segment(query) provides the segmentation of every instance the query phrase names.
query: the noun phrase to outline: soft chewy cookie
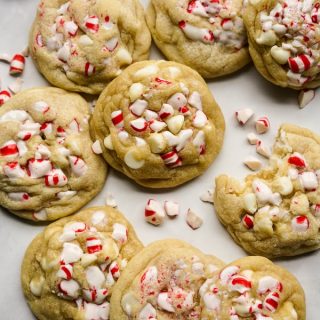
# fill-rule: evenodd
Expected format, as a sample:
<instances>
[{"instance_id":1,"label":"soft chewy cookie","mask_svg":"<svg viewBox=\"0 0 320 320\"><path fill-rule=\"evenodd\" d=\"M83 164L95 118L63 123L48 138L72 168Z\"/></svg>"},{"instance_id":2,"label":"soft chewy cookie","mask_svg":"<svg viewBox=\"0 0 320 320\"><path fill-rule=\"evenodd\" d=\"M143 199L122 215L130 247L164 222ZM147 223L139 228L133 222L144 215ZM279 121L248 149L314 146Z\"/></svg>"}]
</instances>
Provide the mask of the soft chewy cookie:
<instances>
[{"instance_id":1,"label":"soft chewy cookie","mask_svg":"<svg viewBox=\"0 0 320 320\"><path fill-rule=\"evenodd\" d=\"M36 88L19 93L7 102L0 110L0 205L22 218L37 220L53 220L73 213L87 203L100 191L104 184L106 176L106 166L103 160L92 152L88 125L89 113L88 104L83 98L76 94L69 93L63 90L54 88Z\"/></svg>"},{"instance_id":2,"label":"soft chewy cookie","mask_svg":"<svg viewBox=\"0 0 320 320\"><path fill-rule=\"evenodd\" d=\"M31 30L29 44L32 56L38 69L51 84L72 91L79 91L92 94L97 94L101 92L107 83L121 73L124 68L133 62L147 59L151 42L150 34L145 22L143 8L138 0L42 0L38 7L37 15Z\"/></svg>"},{"instance_id":3,"label":"soft chewy cookie","mask_svg":"<svg viewBox=\"0 0 320 320\"><path fill-rule=\"evenodd\" d=\"M207 278L212 276L220 268L224 266L223 262L213 256L205 255L199 250L184 242L177 240L161 240L153 243L144 249L131 260L115 287L113 293L111 300L111 312L110 319L116 320L129 319L200 319L199 290Z\"/></svg>"},{"instance_id":4,"label":"soft chewy cookie","mask_svg":"<svg viewBox=\"0 0 320 320\"><path fill-rule=\"evenodd\" d=\"M309 130L292 125L286 124L281 126L275 142L269 167L255 174L247 176L244 183L225 175L220 176L216 178L216 189L214 197L215 210L219 218L233 238L239 244L248 252L252 254L257 254L269 257L292 256L318 249L320 245L320 190L319 186L320 170L320 137Z\"/></svg>"},{"instance_id":5,"label":"soft chewy cookie","mask_svg":"<svg viewBox=\"0 0 320 320\"><path fill-rule=\"evenodd\" d=\"M111 82L99 97L93 116L91 126L93 138L100 143L104 157L111 166L120 171L141 185L154 188L174 187L194 178L204 172L218 154L222 145L224 130L224 118L205 82L198 73L188 67L173 62L159 61L145 61L131 65L121 75Z\"/></svg>"},{"instance_id":6,"label":"soft chewy cookie","mask_svg":"<svg viewBox=\"0 0 320 320\"><path fill-rule=\"evenodd\" d=\"M196 0L151 0L147 13L146 19L154 40L158 47L168 59L185 64L193 68L206 78L212 78L228 74L240 69L250 61L247 45L246 33L241 15L242 9L242 0L232 0L228 1L220 0L213 1L207 0L202 1Z\"/></svg>"},{"instance_id":7,"label":"soft chewy cookie","mask_svg":"<svg viewBox=\"0 0 320 320\"><path fill-rule=\"evenodd\" d=\"M27 250L22 264L21 275L23 291L30 307L38 320L62 320L67 319L84 320L109 320L109 300L116 282L128 262L142 247L132 227L120 212L110 207L95 207L84 210L77 214L60 220L50 225L32 241Z\"/></svg>"},{"instance_id":8,"label":"soft chewy cookie","mask_svg":"<svg viewBox=\"0 0 320 320\"><path fill-rule=\"evenodd\" d=\"M283 0L251 0L247 4L244 14L244 21L248 32L249 46L250 53L256 67L261 74L268 80L277 85L284 87L289 87L295 89L319 87L319 79L319 70L318 65L320 57L319 34L320 30L319 25L319 2L303 0L302 1L294 0L287 1Z\"/></svg>"},{"instance_id":9,"label":"soft chewy cookie","mask_svg":"<svg viewBox=\"0 0 320 320\"><path fill-rule=\"evenodd\" d=\"M221 270L203 284L199 291L202 310L201 317L191 317L187 319L234 320L305 320L306 316L304 291L295 277L286 270L274 264L269 260L265 258L256 256L242 258L233 262Z\"/></svg>"}]
</instances>

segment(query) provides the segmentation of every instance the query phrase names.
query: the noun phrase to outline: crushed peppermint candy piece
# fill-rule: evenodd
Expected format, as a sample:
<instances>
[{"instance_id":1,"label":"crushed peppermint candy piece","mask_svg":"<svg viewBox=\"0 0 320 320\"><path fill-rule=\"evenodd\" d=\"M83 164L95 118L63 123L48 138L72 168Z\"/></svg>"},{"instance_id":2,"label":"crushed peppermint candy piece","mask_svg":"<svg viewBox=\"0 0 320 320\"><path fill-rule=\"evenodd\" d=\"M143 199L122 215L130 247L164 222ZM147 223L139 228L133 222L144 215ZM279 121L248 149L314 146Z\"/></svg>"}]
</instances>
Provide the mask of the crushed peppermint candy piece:
<instances>
[{"instance_id":1,"label":"crushed peppermint candy piece","mask_svg":"<svg viewBox=\"0 0 320 320\"><path fill-rule=\"evenodd\" d=\"M247 136L247 139L249 143L249 144L253 145L257 145L256 144L259 140L259 139L255 134L251 132L251 134L250 132Z\"/></svg>"},{"instance_id":2,"label":"crushed peppermint candy piece","mask_svg":"<svg viewBox=\"0 0 320 320\"><path fill-rule=\"evenodd\" d=\"M21 74L24 70L25 64L25 58L23 55L19 54L15 54L12 59L10 63L10 71L9 71L11 75Z\"/></svg>"},{"instance_id":3,"label":"crushed peppermint candy piece","mask_svg":"<svg viewBox=\"0 0 320 320\"><path fill-rule=\"evenodd\" d=\"M106 205L115 208L117 207L117 205L116 201L114 197L111 193L107 193L105 200Z\"/></svg>"},{"instance_id":4,"label":"crushed peppermint candy piece","mask_svg":"<svg viewBox=\"0 0 320 320\"><path fill-rule=\"evenodd\" d=\"M178 216L180 212L180 207L178 203L173 201L167 201L167 199L164 203L164 208L167 215L172 218Z\"/></svg>"},{"instance_id":5,"label":"crushed peppermint candy piece","mask_svg":"<svg viewBox=\"0 0 320 320\"><path fill-rule=\"evenodd\" d=\"M267 132L268 131L270 127L270 123L269 119L266 116L258 118L255 122L255 127L258 134L262 134Z\"/></svg>"},{"instance_id":6,"label":"crushed peppermint candy piece","mask_svg":"<svg viewBox=\"0 0 320 320\"><path fill-rule=\"evenodd\" d=\"M254 113L252 109L248 108L243 108L245 109L241 109L235 112L236 119L237 119L240 125L245 125L248 120L252 117Z\"/></svg>"},{"instance_id":7,"label":"crushed peppermint candy piece","mask_svg":"<svg viewBox=\"0 0 320 320\"><path fill-rule=\"evenodd\" d=\"M255 171L260 170L262 166L262 162L260 160L253 156L248 156L244 161L244 163L250 170Z\"/></svg>"},{"instance_id":8,"label":"crushed peppermint candy piece","mask_svg":"<svg viewBox=\"0 0 320 320\"><path fill-rule=\"evenodd\" d=\"M145 208L145 220L149 223L157 226L163 223L165 216L165 212L163 206L157 201L153 199L149 199Z\"/></svg>"},{"instance_id":9,"label":"crushed peppermint candy piece","mask_svg":"<svg viewBox=\"0 0 320 320\"><path fill-rule=\"evenodd\" d=\"M264 141L258 140L256 144L256 152L266 158L270 158L271 154L271 151L269 147L264 144L266 143L262 142Z\"/></svg>"},{"instance_id":10,"label":"crushed peppermint candy piece","mask_svg":"<svg viewBox=\"0 0 320 320\"><path fill-rule=\"evenodd\" d=\"M189 226L194 230L199 228L201 227L203 223L203 219L200 217L194 212L189 208L186 215L186 221Z\"/></svg>"},{"instance_id":11,"label":"crushed peppermint candy piece","mask_svg":"<svg viewBox=\"0 0 320 320\"><path fill-rule=\"evenodd\" d=\"M298 96L298 98L299 108L301 109L308 105L314 98L315 96L315 91L311 89L304 89L302 90L301 90Z\"/></svg>"},{"instance_id":12,"label":"crushed peppermint candy piece","mask_svg":"<svg viewBox=\"0 0 320 320\"><path fill-rule=\"evenodd\" d=\"M213 189L209 189L204 192L204 193L200 195L200 200L204 202L214 203L213 202L213 195L214 191Z\"/></svg>"}]
</instances>

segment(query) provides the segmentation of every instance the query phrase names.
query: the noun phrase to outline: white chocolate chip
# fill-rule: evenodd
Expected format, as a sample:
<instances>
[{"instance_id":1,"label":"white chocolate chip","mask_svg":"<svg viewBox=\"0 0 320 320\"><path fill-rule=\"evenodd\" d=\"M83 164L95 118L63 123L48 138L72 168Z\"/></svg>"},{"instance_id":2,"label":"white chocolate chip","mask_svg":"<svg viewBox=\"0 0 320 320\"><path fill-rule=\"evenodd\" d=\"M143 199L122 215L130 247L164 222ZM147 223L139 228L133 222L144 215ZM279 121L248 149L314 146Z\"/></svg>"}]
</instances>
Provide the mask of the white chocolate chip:
<instances>
[{"instance_id":1,"label":"white chocolate chip","mask_svg":"<svg viewBox=\"0 0 320 320\"><path fill-rule=\"evenodd\" d=\"M45 278L41 275L38 279L38 277L34 277L30 282L30 289L31 293L35 296L40 297L42 292L43 286L45 282Z\"/></svg>"},{"instance_id":2,"label":"white chocolate chip","mask_svg":"<svg viewBox=\"0 0 320 320\"><path fill-rule=\"evenodd\" d=\"M88 46L93 44L93 42L91 38L86 35L81 35L83 36L80 36L79 40L79 44L80 44L84 46Z\"/></svg>"},{"instance_id":3,"label":"white chocolate chip","mask_svg":"<svg viewBox=\"0 0 320 320\"><path fill-rule=\"evenodd\" d=\"M131 64L132 62L132 57L128 50L122 47L116 52L115 56L118 60L120 63L127 64Z\"/></svg>"},{"instance_id":4,"label":"white chocolate chip","mask_svg":"<svg viewBox=\"0 0 320 320\"><path fill-rule=\"evenodd\" d=\"M248 212L253 214L254 213L257 211L257 201L256 197L254 193L248 193L243 196L243 201L244 209Z\"/></svg>"},{"instance_id":5,"label":"white chocolate chip","mask_svg":"<svg viewBox=\"0 0 320 320\"><path fill-rule=\"evenodd\" d=\"M149 65L141 69L140 69L134 73L134 77L137 78L145 78L149 76L157 74L159 70L159 67L157 65L153 64L151 65Z\"/></svg>"},{"instance_id":6,"label":"white chocolate chip","mask_svg":"<svg viewBox=\"0 0 320 320\"><path fill-rule=\"evenodd\" d=\"M98 141L97 139L92 145L92 151L96 154L100 154L102 153L102 149L100 143L99 139Z\"/></svg>"},{"instance_id":7,"label":"white chocolate chip","mask_svg":"<svg viewBox=\"0 0 320 320\"><path fill-rule=\"evenodd\" d=\"M188 100L188 103L193 107L199 110L202 110L202 106L201 97L199 93L200 92L194 91L190 96Z\"/></svg>"},{"instance_id":8,"label":"white chocolate chip","mask_svg":"<svg viewBox=\"0 0 320 320\"><path fill-rule=\"evenodd\" d=\"M273 190L277 191L278 192L282 195L287 195L291 194L293 190L293 186L290 178L285 176L281 177L279 177L275 179L272 185L273 185Z\"/></svg>"},{"instance_id":9,"label":"white chocolate chip","mask_svg":"<svg viewBox=\"0 0 320 320\"><path fill-rule=\"evenodd\" d=\"M168 119L166 122L170 131L174 134L177 134L181 129L184 123L184 116L182 115L177 115Z\"/></svg>"},{"instance_id":10,"label":"white chocolate chip","mask_svg":"<svg viewBox=\"0 0 320 320\"><path fill-rule=\"evenodd\" d=\"M130 86L129 91L129 96L131 101L134 101L142 96L143 92L144 94L145 86L141 83L134 83Z\"/></svg>"},{"instance_id":11,"label":"white chocolate chip","mask_svg":"<svg viewBox=\"0 0 320 320\"><path fill-rule=\"evenodd\" d=\"M200 228L203 223L203 221L201 217L200 217L194 212L189 208L186 215L186 221L189 226L194 230Z\"/></svg>"},{"instance_id":12,"label":"white chocolate chip","mask_svg":"<svg viewBox=\"0 0 320 320\"><path fill-rule=\"evenodd\" d=\"M149 145L152 152L155 153L160 153L165 150L165 149L167 145L166 139L164 137L161 133L153 133L149 135L148 141Z\"/></svg>"},{"instance_id":13,"label":"white chocolate chip","mask_svg":"<svg viewBox=\"0 0 320 320\"><path fill-rule=\"evenodd\" d=\"M105 137L104 141L104 145L107 149L111 150L115 150L114 149L112 141L111 134L110 134L106 137Z\"/></svg>"},{"instance_id":14,"label":"white chocolate chip","mask_svg":"<svg viewBox=\"0 0 320 320\"><path fill-rule=\"evenodd\" d=\"M276 42L277 41L277 37L274 31L273 30L269 30L265 32L262 32L259 37L256 38L256 42L261 45L273 46Z\"/></svg>"},{"instance_id":15,"label":"white chocolate chip","mask_svg":"<svg viewBox=\"0 0 320 320\"><path fill-rule=\"evenodd\" d=\"M292 198L290 204L290 211L295 215L305 215L309 210L309 202L308 198L305 194L301 194Z\"/></svg>"},{"instance_id":16,"label":"white chocolate chip","mask_svg":"<svg viewBox=\"0 0 320 320\"><path fill-rule=\"evenodd\" d=\"M304 172L300 174L299 175L299 181L302 186L305 190L313 190L317 189L318 185L318 181L317 177L315 173L310 171L311 172Z\"/></svg>"},{"instance_id":17,"label":"white chocolate chip","mask_svg":"<svg viewBox=\"0 0 320 320\"><path fill-rule=\"evenodd\" d=\"M253 171L256 171L260 169L262 165L262 162L260 160L253 156L248 156L244 161L244 163L247 167Z\"/></svg>"},{"instance_id":18,"label":"white chocolate chip","mask_svg":"<svg viewBox=\"0 0 320 320\"><path fill-rule=\"evenodd\" d=\"M282 65L287 63L289 58L290 58L290 52L286 50L281 47L275 46L273 46L270 51L271 55L277 63L278 63Z\"/></svg>"},{"instance_id":19,"label":"white chocolate chip","mask_svg":"<svg viewBox=\"0 0 320 320\"><path fill-rule=\"evenodd\" d=\"M130 149L125 155L124 160L128 167L132 168L133 169L138 169L144 166L145 162L145 160L140 160L136 158L136 150L134 149Z\"/></svg>"}]
</instances>

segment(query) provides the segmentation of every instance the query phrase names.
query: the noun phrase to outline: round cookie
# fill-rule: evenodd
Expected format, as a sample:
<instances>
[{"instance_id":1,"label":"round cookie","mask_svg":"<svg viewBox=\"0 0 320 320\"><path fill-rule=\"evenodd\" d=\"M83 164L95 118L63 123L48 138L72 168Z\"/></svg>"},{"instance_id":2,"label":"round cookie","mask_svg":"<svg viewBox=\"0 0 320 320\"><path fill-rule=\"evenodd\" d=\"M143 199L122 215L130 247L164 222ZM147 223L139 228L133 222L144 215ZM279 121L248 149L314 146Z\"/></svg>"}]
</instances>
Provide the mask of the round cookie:
<instances>
[{"instance_id":1,"label":"round cookie","mask_svg":"<svg viewBox=\"0 0 320 320\"><path fill-rule=\"evenodd\" d=\"M106 177L107 169L103 159L93 153L91 146L92 142L90 138L88 120L90 116L88 104L81 96L55 88L36 88L24 91L16 95L3 105L0 110L0 205L20 217L37 221L54 220L73 213L90 201L103 187Z\"/></svg>"},{"instance_id":2,"label":"round cookie","mask_svg":"<svg viewBox=\"0 0 320 320\"><path fill-rule=\"evenodd\" d=\"M214 319L227 320L306 320L306 310L304 292L296 278L285 269L274 264L269 260L265 258L257 256L251 256L238 259L222 269L202 285L199 291L201 298L201 306L202 308L201 319L216 320ZM192 319L199 319L201 318L189 318Z\"/></svg>"},{"instance_id":3,"label":"round cookie","mask_svg":"<svg viewBox=\"0 0 320 320\"><path fill-rule=\"evenodd\" d=\"M148 59L151 42L151 37L145 21L143 8L138 0L74 0L70 1L62 0L42 0L38 7L37 14L30 33L29 44L31 54L37 67L47 80L54 85L70 91L78 91L93 94L99 94L104 88L107 83L117 76L129 65L133 62Z\"/></svg>"},{"instance_id":4,"label":"round cookie","mask_svg":"<svg viewBox=\"0 0 320 320\"><path fill-rule=\"evenodd\" d=\"M266 79L275 84L284 87L289 87L294 89L313 88L320 86L318 65L320 58L319 31L318 14L319 6L317 1L304 1L292 0L288 1L280 0L260 0L256 1L248 1L244 11L244 21L248 32L249 50L252 58L257 69Z\"/></svg>"},{"instance_id":5,"label":"round cookie","mask_svg":"<svg viewBox=\"0 0 320 320\"><path fill-rule=\"evenodd\" d=\"M131 65L118 77L109 84L98 99L90 125L93 138L97 140L101 147L105 159L112 167L126 175L141 185L153 188L161 188L177 186L202 174L216 157L222 146L225 125L223 116L206 84L199 74L188 67L173 62L161 61L145 61Z\"/></svg>"},{"instance_id":6,"label":"round cookie","mask_svg":"<svg viewBox=\"0 0 320 320\"><path fill-rule=\"evenodd\" d=\"M200 319L194 316L199 315L199 296L197 292L206 279L214 274L218 269L223 267L224 263L215 257L203 254L202 252L188 244L179 240L166 240L156 241L144 249L131 260L116 285L111 299L110 320L139 319L139 320L150 319Z\"/></svg>"},{"instance_id":7,"label":"round cookie","mask_svg":"<svg viewBox=\"0 0 320 320\"><path fill-rule=\"evenodd\" d=\"M220 176L216 178L216 188L214 198L214 203L216 214L235 241L251 254L262 255L268 257L292 256L315 250L320 248L320 189L319 185L320 167L320 137L307 129L285 123L280 128L274 145L269 167L262 170L257 173L247 176L244 183L225 175Z\"/></svg>"},{"instance_id":8,"label":"round cookie","mask_svg":"<svg viewBox=\"0 0 320 320\"><path fill-rule=\"evenodd\" d=\"M232 0L228 1L220 0L214 1L206 0L202 1L196 0L151 0L147 12L146 19L153 38L157 46L169 60L176 61L193 68L199 72L204 78L213 78L229 74L238 70L247 64L250 60L247 44L246 32L241 15L242 15L242 0Z\"/></svg>"},{"instance_id":9,"label":"round cookie","mask_svg":"<svg viewBox=\"0 0 320 320\"><path fill-rule=\"evenodd\" d=\"M109 300L114 289L114 285L128 262L134 255L142 249L142 245L130 224L120 212L110 207L96 207L84 210L77 214L57 221L51 224L31 242L27 250L22 264L21 273L23 292L32 311L39 320L62 320L67 319L84 320L105 320L109 319Z\"/></svg>"}]
</instances>

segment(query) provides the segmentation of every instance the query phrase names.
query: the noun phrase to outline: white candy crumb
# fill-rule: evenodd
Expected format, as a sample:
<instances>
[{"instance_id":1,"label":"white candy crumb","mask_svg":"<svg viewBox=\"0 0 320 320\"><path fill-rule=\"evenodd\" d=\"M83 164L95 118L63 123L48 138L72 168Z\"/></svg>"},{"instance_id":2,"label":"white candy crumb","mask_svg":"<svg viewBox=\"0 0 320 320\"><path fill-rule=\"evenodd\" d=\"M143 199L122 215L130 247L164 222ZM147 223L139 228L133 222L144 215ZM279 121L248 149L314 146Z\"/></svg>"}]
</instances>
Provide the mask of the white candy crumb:
<instances>
[{"instance_id":1,"label":"white candy crumb","mask_svg":"<svg viewBox=\"0 0 320 320\"><path fill-rule=\"evenodd\" d=\"M186 221L189 226L194 230L200 228L203 223L203 219L201 218L189 208L186 215Z\"/></svg>"},{"instance_id":2,"label":"white candy crumb","mask_svg":"<svg viewBox=\"0 0 320 320\"><path fill-rule=\"evenodd\" d=\"M214 203L213 202L213 189L209 189L204 192L204 193L200 195L200 200L204 202Z\"/></svg>"}]
</instances>

